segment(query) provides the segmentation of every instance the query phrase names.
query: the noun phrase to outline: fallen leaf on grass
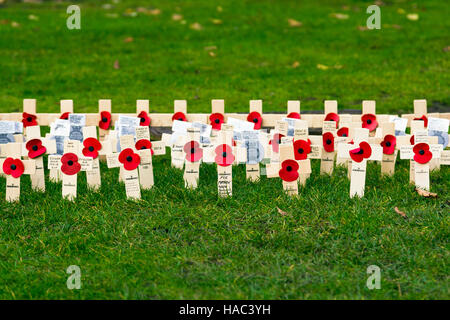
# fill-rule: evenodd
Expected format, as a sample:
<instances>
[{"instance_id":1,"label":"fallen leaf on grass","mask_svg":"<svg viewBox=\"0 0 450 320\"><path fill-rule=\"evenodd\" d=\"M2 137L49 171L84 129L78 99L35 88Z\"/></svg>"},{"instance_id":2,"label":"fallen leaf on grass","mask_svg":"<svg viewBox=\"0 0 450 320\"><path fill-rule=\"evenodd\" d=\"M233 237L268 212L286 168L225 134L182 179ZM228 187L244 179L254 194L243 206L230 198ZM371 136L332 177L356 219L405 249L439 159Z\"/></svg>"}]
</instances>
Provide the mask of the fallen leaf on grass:
<instances>
[{"instance_id":1,"label":"fallen leaf on grass","mask_svg":"<svg viewBox=\"0 0 450 320\"><path fill-rule=\"evenodd\" d=\"M317 64L317 68L321 70L325 70L329 69L329 67L325 65L321 64Z\"/></svg>"},{"instance_id":2,"label":"fallen leaf on grass","mask_svg":"<svg viewBox=\"0 0 450 320\"><path fill-rule=\"evenodd\" d=\"M29 20L38 21L39 19L40 18L34 15L30 14L28 17Z\"/></svg>"},{"instance_id":3,"label":"fallen leaf on grass","mask_svg":"<svg viewBox=\"0 0 450 320\"><path fill-rule=\"evenodd\" d=\"M177 21L179 21L183 19L183 16L180 14L176 14L176 13L172 15L172 20Z\"/></svg>"},{"instance_id":4,"label":"fallen leaf on grass","mask_svg":"<svg viewBox=\"0 0 450 320\"><path fill-rule=\"evenodd\" d=\"M396 213L397 213L403 217L403 218L408 219L407 215L402 211L397 208L399 207L395 207L394 209Z\"/></svg>"},{"instance_id":5,"label":"fallen leaf on grass","mask_svg":"<svg viewBox=\"0 0 450 320\"><path fill-rule=\"evenodd\" d=\"M217 9L218 12L222 12L223 10L224 9L220 6L218 6Z\"/></svg>"},{"instance_id":6,"label":"fallen leaf on grass","mask_svg":"<svg viewBox=\"0 0 450 320\"><path fill-rule=\"evenodd\" d=\"M197 22L196 22L190 25L190 27L191 29L196 30L198 31L203 29L203 27Z\"/></svg>"},{"instance_id":7,"label":"fallen leaf on grass","mask_svg":"<svg viewBox=\"0 0 450 320\"><path fill-rule=\"evenodd\" d=\"M407 16L406 16L408 20L415 21L417 21L419 19L419 15L417 14L407 14Z\"/></svg>"},{"instance_id":8,"label":"fallen leaf on grass","mask_svg":"<svg viewBox=\"0 0 450 320\"><path fill-rule=\"evenodd\" d=\"M302 23L294 19L289 18L288 21L290 27L298 27L302 26Z\"/></svg>"},{"instance_id":9,"label":"fallen leaf on grass","mask_svg":"<svg viewBox=\"0 0 450 320\"><path fill-rule=\"evenodd\" d=\"M437 198L437 193L433 193L426 190L421 189L417 188L415 189L417 193L421 196L428 198Z\"/></svg>"},{"instance_id":10,"label":"fallen leaf on grass","mask_svg":"<svg viewBox=\"0 0 450 320\"><path fill-rule=\"evenodd\" d=\"M449 52L450 50L450 46L446 46L448 47L444 47L443 50L445 52Z\"/></svg>"},{"instance_id":11,"label":"fallen leaf on grass","mask_svg":"<svg viewBox=\"0 0 450 320\"><path fill-rule=\"evenodd\" d=\"M349 18L349 15L348 14L336 13L332 13L331 16L337 19L341 20L345 20Z\"/></svg>"},{"instance_id":12,"label":"fallen leaf on grass","mask_svg":"<svg viewBox=\"0 0 450 320\"><path fill-rule=\"evenodd\" d=\"M203 48L205 49L204 50L208 51L215 50L218 48L215 46L207 46Z\"/></svg>"},{"instance_id":13,"label":"fallen leaf on grass","mask_svg":"<svg viewBox=\"0 0 450 320\"><path fill-rule=\"evenodd\" d=\"M369 30L367 26L358 26L358 30L363 31Z\"/></svg>"},{"instance_id":14,"label":"fallen leaf on grass","mask_svg":"<svg viewBox=\"0 0 450 320\"><path fill-rule=\"evenodd\" d=\"M212 23L216 25L219 25L223 23L221 19L211 19Z\"/></svg>"},{"instance_id":15,"label":"fallen leaf on grass","mask_svg":"<svg viewBox=\"0 0 450 320\"><path fill-rule=\"evenodd\" d=\"M300 66L300 63L297 61L296 61L292 64L292 68L296 68Z\"/></svg>"},{"instance_id":16,"label":"fallen leaf on grass","mask_svg":"<svg viewBox=\"0 0 450 320\"><path fill-rule=\"evenodd\" d=\"M288 213L284 211L277 207L277 211L283 216L288 215Z\"/></svg>"},{"instance_id":17,"label":"fallen leaf on grass","mask_svg":"<svg viewBox=\"0 0 450 320\"><path fill-rule=\"evenodd\" d=\"M125 43L129 43L134 41L134 38L132 37L128 37L124 39L124 41Z\"/></svg>"},{"instance_id":18,"label":"fallen leaf on grass","mask_svg":"<svg viewBox=\"0 0 450 320\"><path fill-rule=\"evenodd\" d=\"M114 69L120 69L120 65L118 60L115 60L114 65Z\"/></svg>"},{"instance_id":19,"label":"fallen leaf on grass","mask_svg":"<svg viewBox=\"0 0 450 320\"><path fill-rule=\"evenodd\" d=\"M215 57L216 55L213 51L209 51L208 53L211 57Z\"/></svg>"},{"instance_id":20,"label":"fallen leaf on grass","mask_svg":"<svg viewBox=\"0 0 450 320\"><path fill-rule=\"evenodd\" d=\"M12 21L11 24L11 26L15 28L20 27L20 24L14 21Z\"/></svg>"}]
</instances>

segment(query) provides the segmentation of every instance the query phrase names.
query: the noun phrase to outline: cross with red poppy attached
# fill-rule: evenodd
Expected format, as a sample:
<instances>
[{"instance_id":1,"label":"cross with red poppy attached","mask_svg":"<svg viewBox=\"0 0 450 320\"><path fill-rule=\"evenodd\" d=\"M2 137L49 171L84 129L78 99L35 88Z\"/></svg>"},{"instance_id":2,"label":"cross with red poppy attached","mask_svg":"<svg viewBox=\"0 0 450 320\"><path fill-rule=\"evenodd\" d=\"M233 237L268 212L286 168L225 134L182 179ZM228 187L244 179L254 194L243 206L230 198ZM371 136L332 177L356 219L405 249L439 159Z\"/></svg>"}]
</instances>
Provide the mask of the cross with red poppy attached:
<instances>
[{"instance_id":1,"label":"cross with red poppy attached","mask_svg":"<svg viewBox=\"0 0 450 320\"><path fill-rule=\"evenodd\" d=\"M38 124L38 120L36 112L36 99L24 99L23 102L23 108L22 121L24 129L24 135L26 136L27 132L27 128L35 126L39 125Z\"/></svg>"},{"instance_id":2,"label":"cross with red poppy attached","mask_svg":"<svg viewBox=\"0 0 450 320\"><path fill-rule=\"evenodd\" d=\"M6 175L6 201L11 202L19 201L20 197L20 177L24 174L30 174L30 175L35 173L36 165L34 160L21 160L22 147L22 143L9 143L1 146L1 151L2 157L6 157L4 159L0 159L0 172Z\"/></svg>"},{"instance_id":3,"label":"cross with red poppy attached","mask_svg":"<svg viewBox=\"0 0 450 320\"><path fill-rule=\"evenodd\" d=\"M252 122L254 125L254 130L258 130L261 129L263 121L262 116L262 100L250 100L250 112L247 117L247 121Z\"/></svg>"},{"instance_id":4,"label":"cross with red poppy attached","mask_svg":"<svg viewBox=\"0 0 450 320\"><path fill-rule=\"evenodd\" d=\"M350 173L350 197L352 198L355 196L363 197L364 195L366 172L367 164L367 160L381 161L382 157L382 149L380 145L372 144L368 144L369 136L369 130L365 128L355 128L354 130L353 143L340 143L338 146L338 157L350 160L348 166Z\"/></svg>"},{"instance_id":5,"label":"cross with red poppy attached","mask_svg":"<svg viewBox=\"0 0 450 320\"><path fill-rule=\"evenodd\" d=\"M95 126L87 126L83 128L83 139L84 137L81 153L86 157L92 158L92 170L86 172L86 179L88 187L94 190L98 190L101 186L101 178L99 158L101 154L106 155L103 145L108 143L106 141L100 142L97 138L97 131Z\"/></svg>"},{"instance_id":6,"label":"cross with red poppy attached","mask_svg":"<svg viewBox=\"0 0 450 320\"><path fill-rule=\"evenodd\" d=\"M189 128L187 132L187 141L183 148L185 156L185 169L183 177L184 177L185 185L186 188L196 189L198 185L199 175L199 169L201 160L203 156L203 150L199 142L200 138L200 130L197 128Z\"/></svg>"},{"instance_id":7,"label":"cross with red poppy attached","mask_svg":"<svg viewBox=\"0 0 450 320\"><path fill-rule=\"evenodd\" d=\"M217 136L217 132L221 130L223 122L224 124L225 122L224 107L224 100L216 99L212 101L211 110L211 114L209 117L209 123L212 127L213 131L212 132L212 136Z\"/></svg>"},{"instance_id":8,"label":"cross with red poppy attached","mask_svg":"<svg viewBox=\"0 0 450 320\"><path fill-rule=\"evenodd\" d=\"M228 130L222 130L218 135L218 145L214 148L215 157L215 161L217 165L218 177L218 193L219 197L225 197L232 196L232 165L235 160L232 147L232 136L233 132Z\"/></svg>"},{"instance_id":9,"label":"cross with red poppy attached","mask_svg":"<svg viewBox=\"0 0 450 320\"><path fill-rule=\"evenodd\" d=\"M300 101L298 100L289 100L287 103L287 118L297 119L299 120L301 119L300 108Z\"/></svg>"},{"instance_id":10,"label":"cross with red poppy attached","mask_svg":"<svg viewBox=\"0 0 450 320\"><path fill-rule=\"evenodd\" d=\"M388 123L383 123L381 127L383 136L382 140L380 144L383 149L383 155L381 163L381 173L387 175L392 176L395 171L395 165L398 151L396 147L397 145L397 139L395 135L395 124L392 122L386 122Z\"/></svg>"},{"instance_id":11,"label":"cross with red poppy attached","mask_svg":"<svg viewBox=\"0 0 450 320\"><path fill-rule=\"evenodd\" d=\"M278 175L282 180L283 186L283 190L289 195L298 195L298 188L299 168L299 163L294 158L294 152L291 145L287 144L283 144L279 146L280 150L280 162L279 166Z\"/></svg>"},{"instance_id":12,"label":"cross with red poppy attached","mask_svg":"<svg viewBox=\"0 0 450 320\"><path fill-rule=\"evenodd\" d=\"M362 114L361 118L362 128L365 128L369 130L369 135L371 136L375 136L375 133L378 126L378 122L376 114L376 102L373 100L364 100L362 103Z\"/></svg>"},{"instance_id":13,"label":"cross with red poppy attached","mask_svg":"<svg viewBox=\"0 0 450 320\"><path fill-rule=\"evenodd\" d=\"M107 99L102 99L100 100L99 101L99 112L98 119L99 135L99 139L100 141L104 140L104 139L108 133L111 127L112 122L111 105L111 100Z\"/></svg>"},{"instance_id":14,"label":"cross with red poppy attached","mask_svg":"<svg viewBox=\"0 0 450 320\"><path fill-rule=\"evenodd\" d=\"M334 161L336 153L335 146L335 139L337 132L336 126L334 121L323 121L322 134L321 160L320 173L328 174L330 175L333 173L334 165Z\"/></svg>"},{"instance_id":15,"label":"cross with red poppy attached","mask_svg":"<svg viewBox=\"0 0 450 320\"><path fill-rule=\"evenodd\" d=\"M56 141L51 139L43 138L41 136L40 130L40 126L34 126L28 128L27 133L27 138L26 143L21 146L23 146L22 155L30 159L36 160L35 161L36 166L34 174L31 174L30 177L32 189L38 191L45 192L45 181L44 162L43 158L45 154L51 154L56 153Z\"/></svg>"},{"instance_id":16,"label":"cross with red poppy attached","mask_svg":"<svg viewBox=\"0 0 450 320\"><path fill-rule=\"evenodd\" d=\"M340 119L338 113L338 105L336 100L325 100L324 103L324 116L323 121L331 121L335 122L337 129L339 126L339 121Z\"/></svg>"}]
</instances>

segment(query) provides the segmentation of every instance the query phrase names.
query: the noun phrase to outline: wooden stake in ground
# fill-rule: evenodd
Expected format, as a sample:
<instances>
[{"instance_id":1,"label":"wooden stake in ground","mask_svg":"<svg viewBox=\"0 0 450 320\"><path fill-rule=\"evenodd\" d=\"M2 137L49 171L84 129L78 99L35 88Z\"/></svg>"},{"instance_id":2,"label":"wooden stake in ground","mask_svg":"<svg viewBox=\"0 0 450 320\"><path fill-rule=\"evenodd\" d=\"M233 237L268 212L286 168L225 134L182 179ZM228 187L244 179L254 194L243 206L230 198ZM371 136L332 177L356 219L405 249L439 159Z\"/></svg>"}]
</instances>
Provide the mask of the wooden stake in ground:
<instances>
[{"instance_id":1,"label":"wooden stake in ground","mask_svg":"<svg viewBox=\"0 0 450 320\"><path fill-rule=\"evenodd\" d=\"M361 118L362 128L365 128L369 130L369 136L371 137L375 136L377 127L378 127L378 122L376 114L376 102L373 100L364 100L362 103L362 114Z\"/></svg>"},{"instance_id":2,"label":"wooden stake in ground","mask_svg":"<svg viewBox=\"0 0 450 320\"><path fill-rule=\"evenodd\" d=\"M22 150L24 156L26 156L30 159L36 160L35 161L36 166L34 174L30 175L32 190L38 191L45 192L45 181L44 162L43 158L45 154L52 154L56 153L56 140L46 139L42 138L40 132L40 126L34 126L28 128L27 141L23 146L25 150Z\"/></svg>"},{"instance_id":3,"label":"wooden stake in ground","mask_svg":"<svg viewBox=\"0 0 450 320\"><path fill-rule=\"evenodd\" d=\"M323 174L327 174L331 175L333 173L334 165L334 161L336 153L335 148L335 139L337 130L336 125L334 121L323 121L322 136L321 160L320 173Z\"/></svg>"},{"instance_id":4,"label":"wooden stake in ground","mask_svg":"<svg viewBox=\"0 0 450 320\"><path fill-rule=\"evenodd\" d=\"M235 159L232 150L232 131L220 131L219 133L218 140L219 144L215 149L215 161L217 165L218 177L218 191L219 197L227 197L232 196L232 165Z\"/></svg>"},{"instance_id":5,"label":"wooden stake in ground","mask_svg":"<svg viewBox=\"0 0 450 320\"><path fill-rule=\"evenodd\" d=\"M98 120L99 120L98 124L99 128L99 140L102 141L106 138L105 137L109 132L111 125L112 121L111 108L111 100L107 99L102 99L104 100L99 100L99 115Z\"/></svg>"},{"instance_id":6,"label":"wooden stake in ground","mask_svg":"<svg viewBox=\"0 0 450 320\"><path fill-rule=\"evenodd\" d=\"M94 190L100 189L101 185L101 175L100 170L99 155L102 154L103 146L101 142L97 138L97 132L96 127L92 126L83 127L83 137L84 137L82 153L85 157L89 157L92 158L92 170L86 172L86 179L88 187Z\"/></svg>"},{"instance_id":7,"label":"wooden stake in ground","mask_svg":"<svg viewBox=\"0 0 450 320\"><path fill-rule=\"evenodd\" d=\"M34 160L21 160L22 147L22 143L9 143L5 145L2 145L2 155L6 156L6 158L0 160L0 164L1 172L6 175L6 201L11 202L19 201L20 197L20 177L24 174L35 174L36 165Z\"/></svg>"},{"instance_id":8,"label":"wooden stake in ground","mask_svg":"<svg viewBox=\"0 0 450 320\"><path fill-rule=\"evenodd\" d=\"M38 125L38 121L36 113L36 99L24 99L23 102L23 115L22 113L23 133L26 138L28 128L31 127L36 126Z\"/></svg>"},{"instance_id":9,"label":"wooden stake in ground","mask_svg":"<svg viewBox=\"0 0 450 320\"><path fill-rule=\"evenodd\" d=\"M292 145L287 144L283 144L279 146L280 150L280 169L278 172L279 177L283 180L283 190L289 195L293 196L298 194L298 182L299 174L298 172L300 168L298 162L294 158L294 153Z\"/></svg>"},{"instance_id":10,"label":"wooden stake in ground","mask_svg":"<svg viewBox=\"0 0 450 320\"><path fill-rule=\"evenodd\" d=\"M187 138L188 142L184 145L185 160L185 164L184 179L186 188L196 189L198 185L199 177L199 169L201 160L203 156L203 150L200 146L199 139L200 141L200 130L197 128L188 128L188 134Z\"/></svg>"},{"instance_id":11,"label":"wooden stake in ground","mask_svg":"<svg viewBox=\"0 0 450 320\"><path fill-rule=\"evenodd\" d=\"M392 122L382 123L381 129L382 128L383 141L381 143L383 150L383 156L381 164L381 174L392 176L395 171L395 165L398 151L396 147L397 141L395 134L395 124Z\"/></svg>"},{"instance_id":12,"label":"wooden stake in ground","mask_svg":"<svg viewBox=\"0 0 450 320\"><path fill-rule=\"evenodd\" d=\"M250 139L247 139L244 141L247 153L246 170L246 178L251 181L256 181L260 179L260 168L259 164L264 156L264 150L262 146L259 142L258 137ZM247 117L247 121L254 123L254 130L259 130L262 126L262 100L250 100L249 114Z\"/></svg>"}]
</instances>

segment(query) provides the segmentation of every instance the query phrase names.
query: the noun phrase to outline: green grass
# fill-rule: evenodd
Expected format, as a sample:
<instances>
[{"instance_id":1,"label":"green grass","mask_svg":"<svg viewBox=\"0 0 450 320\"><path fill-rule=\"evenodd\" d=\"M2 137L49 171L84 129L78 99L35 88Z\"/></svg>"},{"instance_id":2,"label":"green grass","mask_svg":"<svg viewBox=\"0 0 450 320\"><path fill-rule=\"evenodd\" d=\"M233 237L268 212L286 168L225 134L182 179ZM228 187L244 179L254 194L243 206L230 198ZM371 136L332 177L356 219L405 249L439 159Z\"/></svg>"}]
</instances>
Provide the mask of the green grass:
<instances>
[{"instance_id":1,"label":"green grass","mask_svg":"<svg viewBox=\"0 0 450 320\"><path fill-rule=\"evenodd\" d=\"M350 199L346 170L339 169L330 177L319 175L319 161L312 160L313 173L297 199L283 195L280 179L263 179L258 183L246 182L244 166L233 168L233 198L217 199L217 169L212 165L202 165L200 185L196 191L185 190L181 171L171 168L169 155L154 159L155 188L143 192L142 202L127 201L123 184L117 183L118 169L109 170L102 164L102 189L98 192L87 191L84 173L79 174L78 197L74 204L61 199L61 185L47 182L46 194L32 192L28 175L22 178L22 198L19 204L0 203L0 299L207 299L227 298L258 299L449 299L449 167L431 173L431 189L440 195L436 200L420 197L408 183L409 167L406 161L399 162L394 178L381 177L379 164L369 164L364 199ZM346 1L350 9L342 8L342 1L273 1L158 1L151 4L162 11L157 17L140 14L134 18L121 15L125 10L145 5L145 1L122 1L109 11L92 1L82 2L82 30L70 31L65 28L65 4L9 4L0 9L0 30L0 112L21 111L23 98L37 98L39 112L59 112L59 99L74 99L75 111L96 112L99 98L112 98L114 112L131 112L135 110L135 99L149 98L153 112L171 112L174 99L187 99L190 112L210 112L210 99L225 98L227 111L248 111L248 99L263 98L265 111L284 111L287 99L302 99L302 110L322 110L322 99L337 99L341 108L359 108L362 99L376 99L378 113L411 113L413 98L427 98L430 104L445 109L450 104L448 55L449 7L444 1L411 2L389 1L382 8L382 29L378 31L361 31L356 27L365 25L367 1ZM67 290L65 269L70 265L79 265L82 273L82 290ZM381 290L368 290L366 268L373 264L381 267ZM399 9L420 15L419 21L409 21ZM300 28L289 28L288 17L304 23ZM187 24L171 20L172 13L182 14ZM330 17L335 12L349 14L349 19L341 20ZM5 179L0 177L0 199L5 199ZM397 206L410 218L405 220L393 210ZM211 57L205 47L215 46L216 57ZM204 28L198 31L188 28L195 21ZM212 24L211 18L223 20L221 25ZM118 18L108 18L106 13L119 13ZM327 70L317 69L317 63L329 66ZM119 60L120 69L113 69L114 60ZM30 14L37 16L39 21L27 19ZM21 25L16 28L10 26L13 20ZM277 207L289 213L282 217ZM133 37L133 42L123 42L126 37ZM291 68L296 60L300 67Z\"/></svg>"}]
</instances>

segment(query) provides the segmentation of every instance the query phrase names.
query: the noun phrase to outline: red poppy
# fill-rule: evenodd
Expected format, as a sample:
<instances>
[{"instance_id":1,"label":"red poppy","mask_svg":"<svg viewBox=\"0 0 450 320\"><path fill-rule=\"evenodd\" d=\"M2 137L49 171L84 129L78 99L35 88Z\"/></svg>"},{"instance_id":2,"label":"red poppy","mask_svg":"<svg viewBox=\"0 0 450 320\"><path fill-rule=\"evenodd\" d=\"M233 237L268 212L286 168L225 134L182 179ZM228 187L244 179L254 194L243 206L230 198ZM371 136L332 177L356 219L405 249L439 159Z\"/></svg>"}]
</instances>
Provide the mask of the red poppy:
<instances>
[{"instance_id":1,"label":"red poppy","mask_svg":"<svg viewBox=\"0 0 450 320\"><path fill-rule=\"evenodd\" d=\"M63 112L65 113L61 114L60 119L67 120L68 120L69 116L71 113L72 112Z\"/></svg>"},{"instance_id":2,"label":"red poppy","mask_svg":"<svg viewBox=\"0 0 450 320\"><path fill-rule=\"evenodd\" d=\"M215 160L216 163L221 166L228 166L232 164L234 162L235 158L232 152L232 148L228 145L227 144L223 144L218 146L217 146L215 150L216 155Z\"/></svg>"},{"instance_id":3,"label":"red poppy","mask_svg":"<svg viewBox=\"0 0 450 320\"><path fill-rule=\"evenodd\" d=\"M377 128L378 124L378 123L374 114L365 114L361 116L362 124L362 128L366 128L369 129L370 132L374 131Z\"/></svg>"},{"instance_id":4,"label":"red poppy","mask_svg":"<svg viewBox=\"0 0 450 320\"><path fill-rule=\"evenodd\" d=\"M141 139L136 142L135 147L137 150L141 150L150 149L151 151L151 155L155 154L152 148L152 143L147 139Z\"/></svg>"},{"instance_id":5,"label":"red poppy","mask_svg":"<svg viewBox=\"0 0 450 320\"><path fill-rule=\"evenodd\" d=\"M39 139L32 139L26 143L26 148L28 151L28 157L31 159L37 158L39 156L43 155L46 151L46 146L45 148L42 144L42 141Z\"/></svg>"},{"instance_id":6,"label":"red poppy","mask_svg":"<svg viewBox=\"0 0 450 320\"><path fill-rule=\"evenodd\" d=\"M428 162L432 159L432 153L428 150L430 149L428 144L426 143L419 143L413 147L414 157L414 161L415 161L421 164L424 164Z\"/></svg>"},{"instance_id":7,"label":"red poppy","mask_svg":"<svg viewBox=\"0 0 450 320\"><path fill-rule=\"evenodd\" d=\"M272 147L273 152L278 153L279 151L279 144L281 144L281 138L285 136L282 134L276 133L275 135L274 133L273 140L272 138L269 142L269 144L273 146Z\"/></svg>"},{"instance_id":8,"label":"red poppy","mask_svg":"<svg viewBox=\"0 0 450 320\"><path fill-rule=\"evenodd\" d=\"M334 150L334 135L330 132L327 132L322 135L323 140L323 146L326 152L333 152Z\"/></svg>"},{"instance_id":9,"label":"red poppy","mask_svg":"<svg viewBox=\"0 0 450 320\"><path fill-rule=\"evenodd\" d=\"M248 114L247 121L255 123L254 124L254 128L255 130L259 130L261 128L262 120L261 114L258 112L254 111Z\"/></svg>"},{"instance_id":10,"label":"red poppy","mask_svg":"<svg viewBox=\"0 0 450 320\"><path fill-rule=\"evenodd\" d=\"M413 145L415 144L415 139L413 134L410 138L410 144Z\"/></svg>"},{"instance_id":11,"label":"red poppy","mask_svg":"<svg viewBox=\"0 0 450 320\"><path fill-rule=\"evenodd\" d=\"M279 175L282 180L287 182L291 182L297 180L299 176L299 175L298 171L299 167L298 163L294 160L288 159L289 160L284 160L281 165L281 169L279 171Z\"/></svg>"},{"instance_id":12,"label":"red poppy","mask_svg":"<svg viewBox=\"0 0 450 320\"><path fill-rule=\"evenodd\" d=\"M311 152L311 148L310 145L311 143L308 138L308 141L304 140L298 140L294 141L293 145L294 147L294 155L296 160L303 160L307 159L307 155Z\"/></svg>"},{"instance_id":13,"label":"red poppy","mask_svg":"<svg viewBox=\"0 0 450 320\"><path fill-rule=\"evenodd\" d=\"M136 152L135 154L131 148L127 148L123 150L122 150L119 155L119 161L123 164L125 169L130 171L135 169L139 166L140 162L140 157Z\"/></svg>"},{"instance_id":14,"label":"red poppy","mask_svg":"<svg viewBox=\"0 0 450 320\"><path fill-rule=\"evenodd\" d=\"M95 160L98 156L98 151L102 149L102 145L101 144L96 138L91 137L86 139L83 142L84 147L82 151L83 155L87 157L91 157Z\"/></svg>"},{"instance_id":15,"label":"red poppy","mask_svg":"<svg viewBox=\"0 0 450 320\"><path fill-rule=\"evenodd\" d=\"M186 143L184 147L184 151L186 154L186 159L191 162L196 162L200 160L202 158L203 154L203 150L204 149L200 148L200 144L196 141L191 141Z\"/></svg>"},{"instance_id":16,"label":"red poppy","mask_svg":"<svg viewBox=\"0 0 450 320\"><path fill-rule=\"evenodd\" d=\"M39 125L38 124L36 120L36 115L31 114L24 112L23 113L23 117L22 122L25 128L26 127Z\"/></svg>"},{"instance_id":17,"label":"red poppy","mask_svg":"<svg viewBox=\"0 0 450 320\"><path fill-rule=\"evenodd\" d=\"M61 158L61 164L62 162L61 170L64 174L69 175L74 175L78 173L81 169L81 165L78 162L78 157L76 154L72 153L65 153Z\"/></svg>"},{"instance_id":18,"label":"red poppy","mask_svg":"<svg viewBox=\"0 0 450 320\"><path fill-rule=\"evenodd\" d=\"M393 154L395 150L396 142L396 137L392 135L387 135L383 138L385 139L379 144L383 147L383 153L389 155Z\"/></svg>"},{"instance_id":19,"label":"red poppy","mask_svg":"<svg viewBox=\"0 0 450 320\"><path fill-rule=\"evenodd\" d=\"M186 115L182 112L176 112L172 117L172 121L176 120L181 121L187 121Z\"/></svg>"},{"instance_id":20,"label":"red poppy","mask_svg":"<svg viewBox=\"0 0 450 320\"><path fill-rule=\"evenodd\" d=\"M99 127L104 130L108 130L110 126L111 122L111 113L107 111L103 111L100 113L101 119L99 123Z\"/></svg>"},{"instance_id":21,"label":"red poppy","mask_svg":"<svg viewBox=\"0 0 450 320\"><path fill-rule=\"evenodd\" d=\"M140 126L149 126L151 122L151 120L146 111L141 111L138 116L139 119L140 117Z\"/></svg>"},{"instance_id":22,"label":"red poppy","mask_svg":"<svg viewBox=\"0 0 450 320\"><path fill-rule=\"evenodd\" d=\"M336 128L338 128L339 116L338 114L334 113L328 113L325 118L324 121L335 121L336 123Z\"/></svg>"},{"instance_id":23,"label":"red poppy","mask_svg":"<svg viewBox=\"0 0 450 320\"><path fill-rule=\"evenodd\" d=\"M210 115L209 119L212 126L212 129L219 130L221 129L221 124L224 123L224 118L223 114L219 113L214 113Z\"/></svg>"},{"instance_id":24,"label":"red poppy","mask_svg":"<svg viewBox=\"0 0 450 320\"><path fill-rule=\"evenodd\" d=\"M340 137L348 137L349 132L349 128L347 127L344 127L340 128L337 132L337 136Z\"/></svg>"},{"instance_id":25,"label":"red poppy","mask_svg":"<svg viewBox=\"0 0 450 320\"><path fill-rule=\"evenodd\" d=\"M366 142L364 141L359 144L359 148L358 148L351 150L350 151L350 156L353 161L358 162L362 162L362 161L365 157L366 159L370 157L372 153L372 151L370 145Z\"/></svg>"},{"instance_id":26,"label":"red poppy","mask_svg":"<svg viewBox=\"0 0 450 320\"><path fill-rule=\"evenodd\" d=\"M297 119L301 119L301 117L300 113L296 112L292 112L288 114L287 117L288 118Z\"/></svg>"},{"instance_id":27,"label":"red poppy","mask_svg":"<svg viewBox=\"0 0 450 320\"><path fill-rule=\"evenodd\" d=\"M424 121L424 127L427 128L428 122L428 120L426 116L424 114L423 116L419 118L415 118L412 120L420 120Z\"/></svg>"},{"instance_id":28,"label":"red poppy","mask_svg":"<svg viewBox=\"0 0 450 320\"><path fill-rule=\"evenodd\" d=\"M22 175L24 171L24 166L23 162L19 159L14 159L10 157L3 162L3 172L8 175L10 175L15 178L19 178Z\"/></svg>"}]
</instances>

